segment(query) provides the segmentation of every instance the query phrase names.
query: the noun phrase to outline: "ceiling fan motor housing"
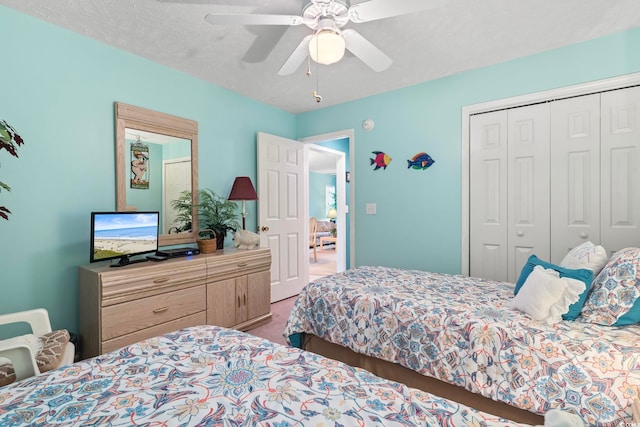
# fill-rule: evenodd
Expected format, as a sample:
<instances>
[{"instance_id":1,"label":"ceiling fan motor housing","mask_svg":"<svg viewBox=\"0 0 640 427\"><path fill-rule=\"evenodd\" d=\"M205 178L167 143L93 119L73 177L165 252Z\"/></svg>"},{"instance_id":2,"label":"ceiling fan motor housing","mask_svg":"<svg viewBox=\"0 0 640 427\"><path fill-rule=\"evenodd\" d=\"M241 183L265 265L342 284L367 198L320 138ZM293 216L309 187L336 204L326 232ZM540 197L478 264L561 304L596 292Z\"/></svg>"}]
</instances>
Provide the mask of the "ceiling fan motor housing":
<instances>
[{"instance_id":1,"label":"ceiling fan motor housing","mask_svg":"<svg viewBox=\"0 0 640 427\"><path fill-rule=\"evenodd\" d=\"M338 29L344 26L349 22L348 7L344 2L337 0L321 1L323 0L314 0L305 6L303 10L303 22L314 31L325 28L331 28Z\"/></svg>"}]
</instances>

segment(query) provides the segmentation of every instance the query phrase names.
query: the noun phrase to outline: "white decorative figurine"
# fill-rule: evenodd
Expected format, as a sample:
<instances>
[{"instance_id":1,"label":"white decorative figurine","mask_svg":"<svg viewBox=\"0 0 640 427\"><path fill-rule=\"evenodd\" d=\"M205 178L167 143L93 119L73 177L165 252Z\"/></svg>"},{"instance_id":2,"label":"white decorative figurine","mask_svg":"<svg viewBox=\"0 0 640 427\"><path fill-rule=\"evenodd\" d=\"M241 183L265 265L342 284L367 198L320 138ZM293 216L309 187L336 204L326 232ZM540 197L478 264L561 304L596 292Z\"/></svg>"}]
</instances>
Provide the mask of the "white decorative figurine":
<instances>
[{"instance_id":1,"label":"white decorative figurine","mask_svg":"<svg viewBox=\"0 0 640 427\"><path fill-rule=\"evenodd\" d=\"M249 231L243 230L238 230L234 235L233 239L235 247L241 249L250 249L258 245L260 240L258 234Z\"/></svg>"}]
</instances>

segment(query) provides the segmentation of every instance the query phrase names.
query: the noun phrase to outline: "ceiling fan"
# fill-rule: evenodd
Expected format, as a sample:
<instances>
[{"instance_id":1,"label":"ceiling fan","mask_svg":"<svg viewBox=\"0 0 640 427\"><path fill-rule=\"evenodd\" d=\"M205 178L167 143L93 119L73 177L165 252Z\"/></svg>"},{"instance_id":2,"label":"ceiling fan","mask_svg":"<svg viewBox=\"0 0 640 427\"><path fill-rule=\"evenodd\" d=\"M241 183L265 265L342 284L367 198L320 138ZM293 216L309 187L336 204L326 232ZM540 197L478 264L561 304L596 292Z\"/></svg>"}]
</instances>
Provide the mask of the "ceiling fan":
<instances>
[{"instance_id":1,"label":"ceiling fan","mask_svg":"<svg viewBox=\"0 0 640 427\"><path fill-rule=\"evenodd\" d=\"M440 6L447 0L371 0L349 6L343 0L311 0L303 7L301 16L293 15L261 14L207 14L205 20L212 25L254 25L295 26L304 24L314 32L304 37L278 71L278 75L289 75L295 72L309 55L317 63L328 65L339 61L343 57L345 50L348 50L376 72L385 71L392 63L391 59L354 29L341 29L350 22L358 24L422 11Z\"/></svg>"}]
</instances>

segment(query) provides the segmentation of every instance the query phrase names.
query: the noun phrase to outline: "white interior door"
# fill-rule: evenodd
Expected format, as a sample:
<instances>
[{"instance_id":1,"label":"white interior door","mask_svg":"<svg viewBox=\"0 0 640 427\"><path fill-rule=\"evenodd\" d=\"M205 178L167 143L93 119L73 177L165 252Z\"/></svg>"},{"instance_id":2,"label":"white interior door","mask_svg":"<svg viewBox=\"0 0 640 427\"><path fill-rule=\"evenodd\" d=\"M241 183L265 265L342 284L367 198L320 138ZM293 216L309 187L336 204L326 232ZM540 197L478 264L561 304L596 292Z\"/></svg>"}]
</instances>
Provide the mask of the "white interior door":
<instances>
[{"instance_id":1,"label":"white interior door","mask_svg":"<svg viewBox=\"0 0 640 427\"><path fill-rule=\"evenodd\" d=\"M258 226L261 247L270 247L272 257L271 274L271 301L275 302L298 294L307 283L308 269L307 257L308 253L308 201L305 201L305 189L308 185L305 167L303 143L260 132L257 139L258 165L258 178L257 182L258 198Z\"/></svg>"},{"instance_id":2,"label":"white interior door","mask_svg":"<svg viewBox=\"0 0 640 427\"><path fill-rule=\"evenodd\" d=\"M508 281L514 283L518 279L520 272L530 255L534 254L547 261L550 256L550 209L549 205L550 175L549 155L550 149L550 120L548 103L516 108L508 110L508 169L507 173L508 203L508 219L509 223L507 239L508 251Z\"/></svg>"},{"instance_id":3,"label":"white interior door","mask_svg":"<svg viewBox=\"0 0 640 427\"><path fill-rule=\"evenodd\" d=\"M470 116L470 205L470 276L501 281L507 281L507 232L508 228L507 205L507 110Z\"/></svg>"},{"instance_id":4,"label":"white interior door","mask_svg":"<svg viewBox=\"0 0 640 427\"><path fill-rule=\"evenodd\" d=\"M587 241L599 244L600 240L600 93L555 101L550 104L551 112L551 183L552 189L550 193L551 207L551 262L558 265L571 249Z\"/></svg>"},{"instance_id":5,"label":"white interior door","mask_svg":"<svg viewBox=\"0 0 640 427\"><path fill-rule=\"evenodd\" d=\"M601 93L601 142L602 176L601 186L602 196L602 215L601 244L610 253L624 248L637 246L640 239L640 86Z\"/></svg>"},{"instance_id":6,"label":"white interior door","mask_svg":"<svg viewBox=\"0 0 640 427\"><path fill-rule=\"evenodd\" d=\"M162 233L169 233L169 229L175 225L174 222L176 218L177 214L175 210L171 205L172 201L178 199L183 191L191 191L191 161L189 157L182 159L174 159L163 162L163 184Z\"/></svg>"}]
</instances>

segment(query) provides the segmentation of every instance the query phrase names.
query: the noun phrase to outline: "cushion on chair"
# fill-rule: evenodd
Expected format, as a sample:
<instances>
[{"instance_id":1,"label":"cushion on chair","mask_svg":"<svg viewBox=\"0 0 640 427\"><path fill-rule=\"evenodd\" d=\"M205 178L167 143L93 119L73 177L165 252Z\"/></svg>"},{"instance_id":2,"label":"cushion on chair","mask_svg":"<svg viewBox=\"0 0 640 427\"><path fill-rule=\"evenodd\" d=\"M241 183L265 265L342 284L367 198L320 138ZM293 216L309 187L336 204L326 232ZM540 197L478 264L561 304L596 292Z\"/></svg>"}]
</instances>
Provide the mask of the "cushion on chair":
<instances>
[{"instance_id":1,"label":"cushion on chair","mask_svg":"<svg viewBox=\"0 0 640 427\"><path fill-rule=\"evenodd\" d=\"M4 357L0 357L0 387L13 383L17 379L14 371L10 360Z\"/></svg>"},{"instance_id":2,"label":"cushion on chair","mask_svg":"<svg viewBox=\"0 0 640 427\"><path fill-rule=\"evenodd\" d=\"M37 365L40 372L45 372L52 369L55 369L60 363L64 354L66 346L70 339L69 331L62 329L64 330L56 330L39 337L42 347L40 351L36 356Z\"/></svg>"},{"instance_id":3,"label":"cushion on chair","mask_svg":"<svg viewBox=\"0 0 640 427\"><path fill-rule=\"evenodd\" d=\"M61 362L70 339L70 336L67 330L56 330L38 337L32 334L28 334L6 340L2 342L13 342L16 344L27 344L35 355L38 368L41 373L56 368ZM6 358L0 358L0 387L11 383L16 380L16 376L10 360Z\"/></svg>"}]
</instances>

